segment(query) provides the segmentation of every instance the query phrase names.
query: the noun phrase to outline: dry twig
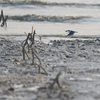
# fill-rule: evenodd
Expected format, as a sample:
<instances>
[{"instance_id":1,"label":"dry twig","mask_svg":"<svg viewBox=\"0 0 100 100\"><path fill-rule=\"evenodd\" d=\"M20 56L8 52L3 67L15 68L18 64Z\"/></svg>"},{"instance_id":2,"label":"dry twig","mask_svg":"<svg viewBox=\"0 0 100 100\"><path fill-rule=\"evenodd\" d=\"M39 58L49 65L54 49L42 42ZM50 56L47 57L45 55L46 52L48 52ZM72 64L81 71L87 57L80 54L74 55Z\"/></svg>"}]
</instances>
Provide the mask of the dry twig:
<instances>
[{"instance_id":1,"label":"dry twig","mask_svg":"<svg viewBox=\"0 0 100 100\"><path fill-rule=\"evenodd\" d=\"M57 84L60 89L61 87L59 81L59 77L61 74L61 72L59 72L56 77L56 78L52 80L54 80L52 84L51 84L49 88L52 88L56 82L56 84Z\"/></svg>"},{"instance_id":2,"label":"dry twig","mask_svg":"<svg viewBox=\"0 0 100 100\"><path fill-rule=\"evenodd\" d=\"M40 59L36 53L34 48L32 48L32 51L38 60L39 62L39 64L36 64L40 67L39 68L38 72L40 73L40 68L44 70L45 74L48 75L48 74L44 68L42 66L41 60Z\"/></svg>"},{"instance_id":3,"label":"dry twig","mask_svg":"<svg viewBox=\"0 0 100 100\"><path fill-rule=\"evenodd\" d=\"M4 10L1 10L0 21L1 22L2 20L1 27L2 27L6 26L7 28L7 22L8 16L4 16L3 11Z\"/></svg>"}]
</instances>

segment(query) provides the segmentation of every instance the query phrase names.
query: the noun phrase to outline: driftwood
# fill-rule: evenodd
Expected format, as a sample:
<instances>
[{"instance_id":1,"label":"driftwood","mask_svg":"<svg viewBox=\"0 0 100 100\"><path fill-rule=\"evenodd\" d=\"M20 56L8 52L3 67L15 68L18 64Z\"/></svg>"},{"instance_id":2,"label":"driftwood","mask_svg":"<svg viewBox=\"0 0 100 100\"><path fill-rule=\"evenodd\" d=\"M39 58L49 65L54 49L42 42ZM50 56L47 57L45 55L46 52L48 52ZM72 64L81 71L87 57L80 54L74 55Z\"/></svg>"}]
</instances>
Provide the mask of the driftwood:
<instances>
[{"instance_id":1,"label":"driftwood","mask_svg":"<svg viewBox=\"0 0 100 100\"><path fill-rule=\"evenodd\" d=\"M25 53L28 58L29 58L28 54L29 52L30 54L30 50L32 46L34 43L35 33L36 35L35 29L33 33L33 26L32 28L32 32L30 33L28 33L27 37L22 43L22 48L23 56L23 60L25 60ZM26 47L28 47L28 53L26 51ZM34 60L34 55L32 51L33 58ZM27 42L30 41L30 44ZM25 34L27 34L26 32ZM33 61L33 63L34 63L34 62Z\"/></svg>"},{"instance_id":2,"label":"driftwood","mask_svg":"<svg viewBox=\"0 0 100 100\"><path fill-rule=\"evenodd\" d=\"M8 16L4 16L3 11L4 10L1 10L0 21L1 22L2 20L1 27L2 27L6 26L7 28L7 22Z\"/></svg>"},{"instance_id":3,"label":"driftwood","mask_svg":"<svg viewBox=\"0 0 100 100\"><path fill-rule=\"evenodd\" d=\"M38 73L40 73L40 69L43 69L46 75L48 75L47 71L42 67L42 64L40 59L36 53L34 48L32 48L32 51L34 55L35 55L39 62L39 64L37 64L39 68L38 71Z\"/></svg>"},{"instance_id":4,"label":"driftwood","mask_svg":"<svg viewBox=\"0 0 100 100\"><path fill-rule=\"evenodd\" d=\"M31 49L32 58L32 62L33 66L34 64L38 65L38 69L39 67L38 72L39 73L40 73L40 69L42 69L45 73L47 76L48 74L44 68L43 69L41 61L36 52L36 51L35 47L31 47L34 46L35 40L35 33L36 35L35 29L33 32L33 26L32 28L32 32L30 33L28 33L27 37L22 43L22 48L23 56L23 60L25 60L25 56L27 56L29 60L31 58L29 58L28 54ZM36 64L34 61L36 56L37 60L38 58L39 64ZM26 47L28 47L28 52L27 54ZM30 44L27 42L30 41Z\"/></svg>"},{"instance_id":5,"label":"driftwood","mask_svg":"<svg viewBox=\"0 0 100 100\"><path fill-rule=\"evenodd\" d=\"M35 41L35 34L36 34L35 29L33 33L33 28L32 26L32 31L29 39L31 42L30 48L34 43Z\"/></svg>"},{"instance_id":6,"label":"driftwood","mask_svg":"<svg viewBox=\"0 0 100 100\"><path fill-rule=\"evenodd\" d=\"M53 79L53 83L48 87L51 88L53 87L55 83L57 84L60 89L61 87L59 81L59 77L61 74L61 72L59 72L56 76L56 77L57 78Z\"/></svg>"},{"instance_id":7,"label":"driftwood","mask_svg":"<svg viewBox=\"0 0 100 100\"><path fill-rule=\"evenodd\" d=\"M1 23L1 19L2 21L4 17L3 14L3 10L1 10L0 21Z\"/></svg>"},{"instance_id":8,"label":"driftwood","mask_svg":"<svg viewBox=\"0 0 100 100\"><path fill-rule=\"evenodd\" d=\"M8 18L8 16L5 16L1 25L1 27L2 27L6 26L7 28L7 22L6 22Z\"/></svg>"},{"instance_id":9,"label":"driftwood","mask_svg":"<svg viewBox=\"0 0 100 100\"><path fill-rule=\"evenodd\" d=\"M29 46L28 41L30 34L30 32L27 37L22 43L22 48L23 56L23 60L25 60L25 54L26 54L28 58L29 58L27 53L25 49L25 46L28 46L28 52L29 50Z\"/></svg>"},{"instance_id":10,"label":"driftwood","mask_svg":"<svg viewBox=\"0 0 100 100\"><path fill-rule=\"evenodd\" d=\"M35 29L33 33L33 26L32 28L31 39L31 44L30 46L31 48L34 43L35 41L35 34L36 34ZM34 52L32 48L32 64L34 64Z\"/></svg>"},{"instance_id":11,"label":"driftwood","mask_svg":"<svg viewBox=\"0 0 100 100\"><path fill-rule=\"evenodd\" d=\"M31 46L34 46L35 40L35 33L36 35L35 29L33 32L33 26L32 28L32 32L30 33L28 33L27 37L22 43L22 48L23 56L23 60L25 60L25 55L29 58L28 54L29 53L29 50L31 50L32 58L32 62L33 66L35 63L34 62L36 56L37 60L38 58L39 64L35 64L38 65L38 73L40 73L40 69L42 69L45 73L47 76L48 74L44 68L43 69L41 61L36 52L35 48ZM26 52L26 45L28 48L28 53ZM27 42L30 41L30 44Z\"/></svg>"},{"instance_id":12,"label":"driftwood","mask_svg":"<svg viewBox=\"0 0 100 100\"><path fill-rule=\"evenodd\" d=\"M53 80L53 83L52 83L50 85L46 87L46 90L49 96L53 98L55 98L58 97L60 94L62 89L60 83L59 83L59 76L61 75L61 71L56 75L56 78L51 80ZM56 83L58 85L59 88L54 88L54 85ZM60 88L60 89L59 88ZM68 100L69 100L69 99Z\"/></svg>"}]
</instances>

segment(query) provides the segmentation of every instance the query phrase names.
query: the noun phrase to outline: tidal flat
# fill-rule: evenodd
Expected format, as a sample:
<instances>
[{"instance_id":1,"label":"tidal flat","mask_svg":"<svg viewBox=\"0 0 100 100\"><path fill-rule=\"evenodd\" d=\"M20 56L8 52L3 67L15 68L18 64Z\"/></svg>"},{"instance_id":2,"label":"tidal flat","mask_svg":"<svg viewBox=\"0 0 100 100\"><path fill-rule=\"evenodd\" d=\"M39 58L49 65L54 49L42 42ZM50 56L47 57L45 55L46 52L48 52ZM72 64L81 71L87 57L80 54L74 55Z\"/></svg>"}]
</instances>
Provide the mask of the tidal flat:
<instances>
[{"instance_id":1,"label":"tidal flat","mask_svg":"<svg viewBox=\"0 0 100 100\"><path fill-rule=\"evenodd\" d=\"M29 59L26 55L25 60L23 60L22 49L22 45L21 47L22 42L24 39L24 37L17 38L8 36L9 37L1 36L0 39L0 100L100 100L100 38L84 39L83 40L79 38L78 39L64 40L58 39L48 41L50 42L46 42L43 40L36 39L34 44L33 47L35 47L36 52L41 62L42 66L46 71L48 74L47 76L42 68L41 70L40 68L40 72L38 72L39 68L40 67L36 64L32 64L32 58L31 51L28 53ZM57 84L53 84L59 72L62 72L60 73L58 81L59 81L59 85ZM39 63L39 61L35 56L34 61L35 63ZM45 37L45 40L47 40L47 37Z\"/></svg>"}]
</instances>

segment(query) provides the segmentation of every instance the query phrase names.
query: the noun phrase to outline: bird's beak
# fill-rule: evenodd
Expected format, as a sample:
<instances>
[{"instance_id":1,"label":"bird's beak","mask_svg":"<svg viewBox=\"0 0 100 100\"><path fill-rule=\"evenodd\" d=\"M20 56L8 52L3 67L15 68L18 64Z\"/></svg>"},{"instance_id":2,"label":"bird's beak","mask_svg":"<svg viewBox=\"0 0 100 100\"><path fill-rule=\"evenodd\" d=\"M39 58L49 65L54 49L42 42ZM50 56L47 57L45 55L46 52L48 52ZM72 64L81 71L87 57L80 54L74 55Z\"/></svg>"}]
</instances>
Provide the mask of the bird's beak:
<instances>
[{"instance_id":1,"label":"bird's beak","mask_svg":"<svg viewBox=\"0 0 100 100\"><path fill-rule=\"evenodd\" d=\"M65 30L65 32L68 32L68 30Z\"/></svg>"}]
</instances>

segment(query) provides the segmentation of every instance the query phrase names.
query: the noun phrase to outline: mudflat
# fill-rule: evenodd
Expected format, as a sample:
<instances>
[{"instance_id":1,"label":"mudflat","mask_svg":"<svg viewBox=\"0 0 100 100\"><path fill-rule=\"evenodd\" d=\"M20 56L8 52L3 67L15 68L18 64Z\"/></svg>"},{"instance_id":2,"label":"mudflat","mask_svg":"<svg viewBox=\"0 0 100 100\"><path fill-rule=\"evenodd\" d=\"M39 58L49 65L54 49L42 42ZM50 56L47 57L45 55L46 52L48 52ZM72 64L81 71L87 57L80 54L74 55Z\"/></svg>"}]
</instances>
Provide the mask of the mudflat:
<instances>
[{"instance_id":1,"label":"mudflat","mask_svg":"<svg viewBox=\"0 0 100 100\"><path fill-rule=\"evenodd\" d=\"M29 58L26 56L25 60L23 60L22 50L22 46L21 45L23 40L19 39L13 39L9 37L0 37L0 100L100 100L100 38L86 39L60 40L59 40L55 38L55 40L50 40L48 43L41 40L36 40L35 44L32 46L35 48L37 56L39 57L39 59L38 60L35 56L34 60L34 64L32 64L32 56L31 51L30 49L30 53L28 53ZM39 70L39 60L40 58L41 65L44 68ZM59 78L55 81L56 77L60 72ZM46 75L43 69L47 72L47 74Z\"/></svg>"}]
</instances>

